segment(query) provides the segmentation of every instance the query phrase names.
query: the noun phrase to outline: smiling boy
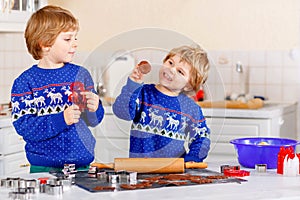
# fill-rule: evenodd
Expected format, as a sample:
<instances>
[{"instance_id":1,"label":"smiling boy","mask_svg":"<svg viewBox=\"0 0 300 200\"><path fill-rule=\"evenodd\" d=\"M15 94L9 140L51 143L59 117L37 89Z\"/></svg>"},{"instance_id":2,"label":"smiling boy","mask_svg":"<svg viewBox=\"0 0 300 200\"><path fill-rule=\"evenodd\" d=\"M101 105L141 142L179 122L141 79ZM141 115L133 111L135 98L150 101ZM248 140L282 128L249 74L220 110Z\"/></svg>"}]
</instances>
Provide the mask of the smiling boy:
<instances>
[{"instance_id":1,"label":"smiling boy","mask_svg":"<svg viewBox=\"0 0 300 200\"><path fill-rule=\"evenodd\" d=\"M130 134L130 157L183 157L186 161L202 162L207 156L210 146L210 129L206 126L206 121L201 109L189 96L199 90L199 88L206 80L209 67L209 63L206 52L199 47L182 46L177 48L172 49L165 58L159 72L159 83L155 84L142 84L144 74L138 70L138 65L134 68L120 94L113 105L113 111L116 116L125 120L132 120L132 124Z\"/></svg>"},{"instance_id":2,"label":"smiling boy","mask_svg":"<svg viewBox=\"0 0 300 200\"><path fill-rule=\"evenodd\" d=\"M71 62L78 46L77 37L79 26L77 19L68 10L55 6L50 5L42 8L33 13L27 24L25 32L25 37L28 51L38 63L26 70L18 77L14 81L11 92L12 110L12 118L13 124L18 134L21 135L26 143L25 149L27 158L30 163L30 173L38 172L61 171L65 164L75 164L77 168L88 169L89 165L94 159L95 138L88 127L94 127L102 121L104 114L104 109L94 88L94 83L88 70ZM71 95L75 96L72 86L80 83L85 91L80 93L86 100L84 109L82 109L72 101Z\"/></svg>"}]
</instances>

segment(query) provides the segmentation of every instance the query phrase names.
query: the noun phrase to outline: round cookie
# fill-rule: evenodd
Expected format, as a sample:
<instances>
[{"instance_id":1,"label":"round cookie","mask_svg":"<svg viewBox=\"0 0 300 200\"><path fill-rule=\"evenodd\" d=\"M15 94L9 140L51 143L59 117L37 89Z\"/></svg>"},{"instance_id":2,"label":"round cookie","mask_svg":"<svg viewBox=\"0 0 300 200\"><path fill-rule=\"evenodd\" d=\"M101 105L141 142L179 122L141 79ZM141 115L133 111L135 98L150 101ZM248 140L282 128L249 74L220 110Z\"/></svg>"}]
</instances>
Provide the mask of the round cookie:
<instances>
[{"instance_id":1,"label":"round cookie","mask_svg":"<svg viewBox=\"0 0 300 200\"><path fill-rule=\"evenodd\" d=\"M142 61L138 64L140 72L144 74L146 74L150 72L151 70L151 65L146 61Z\"/></svg>"}]
</instances>

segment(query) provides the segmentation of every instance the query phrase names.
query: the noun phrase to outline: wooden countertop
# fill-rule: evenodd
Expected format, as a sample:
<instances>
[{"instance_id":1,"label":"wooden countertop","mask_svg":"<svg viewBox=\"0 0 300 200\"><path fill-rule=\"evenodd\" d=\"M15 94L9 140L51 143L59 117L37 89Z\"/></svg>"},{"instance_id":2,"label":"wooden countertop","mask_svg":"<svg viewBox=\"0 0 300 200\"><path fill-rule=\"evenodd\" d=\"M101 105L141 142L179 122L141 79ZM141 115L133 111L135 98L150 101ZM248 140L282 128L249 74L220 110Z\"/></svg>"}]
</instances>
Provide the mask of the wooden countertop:
<instances>
[{"instance_id":1,"label":"wooden countertop","mask_svg":"<svg viewBox=\"0 0 300 200\"><path fill-rule=\"evenodd\" d=\"M282 114L292 112L296 112L297 108L297 102L273 102L265 101L263 106L261 108L255 109L242 109L220 108L202 108L202 109L204 116L209 117L222 117L247 118L270 118L282 115ZM112 115L113 115L112 108L111 106L104 106L105 114Z\"/></svg>"},{"instance_id":2,"label":"wooden countertop","mask_svg":"<svg viewBox=\"0 0 300 200\"><path fill-rule=\"evenodd\" d=\"M251 118L258 119L256 118L265 119L276 117L284 114L297 111L297 102L284 103L280 102L265 102L263 107L258 109L239 109L217 108L204 108L202 109L204 116L209 117L220 117L225 118L223 117L236 118Z\"/></svg>"}]
</instances>

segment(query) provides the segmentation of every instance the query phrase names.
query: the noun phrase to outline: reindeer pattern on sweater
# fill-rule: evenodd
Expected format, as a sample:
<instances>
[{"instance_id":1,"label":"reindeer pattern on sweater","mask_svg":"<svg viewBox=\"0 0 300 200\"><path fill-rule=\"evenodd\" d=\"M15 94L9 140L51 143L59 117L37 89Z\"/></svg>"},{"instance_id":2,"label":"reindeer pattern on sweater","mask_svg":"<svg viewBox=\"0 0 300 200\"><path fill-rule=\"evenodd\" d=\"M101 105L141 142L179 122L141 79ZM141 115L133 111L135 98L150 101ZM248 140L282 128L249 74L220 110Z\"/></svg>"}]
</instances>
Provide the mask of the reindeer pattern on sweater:
<instances>
[{"instance_id":1,"label":"reindeer pattern on sweater","mask_svg":"<svg viewBox=\"0 0 300 200\"><path fill-rule=\"evenodd\" d=\"M186 161L201 161L207 156L210 146L210 129L206 126L206 121L199 106L190 98L183 94L176 97L171 97L163 94L156 89L154 84L139 84L128 79L120 94L113 105L113 112L120 118L126 120L132 120L130 135L130 157L184 157Z\"/></svg>"}]
</instances>

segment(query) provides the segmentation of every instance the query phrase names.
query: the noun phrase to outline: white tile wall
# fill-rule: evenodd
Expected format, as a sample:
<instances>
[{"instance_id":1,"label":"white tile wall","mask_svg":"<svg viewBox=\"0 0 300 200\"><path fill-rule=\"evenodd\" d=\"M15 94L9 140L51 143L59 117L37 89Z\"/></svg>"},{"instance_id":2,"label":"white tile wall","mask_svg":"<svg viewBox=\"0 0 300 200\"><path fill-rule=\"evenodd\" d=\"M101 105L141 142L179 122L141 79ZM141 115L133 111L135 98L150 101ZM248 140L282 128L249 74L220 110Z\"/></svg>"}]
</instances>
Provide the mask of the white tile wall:
<instances>
[{"instance_id":1,"label":"white tile wall","mask_svg":"<svg viewBox=\"0 0 300 200\"><path fill-rule=\"evenodd\" d=\"M228 92L233 92L239 88L239 82L236 76L235 66L237 61L240 61L249 74L249 94L264 96L273 101L300 101L300 58L293 58L291 52L287 50L265 51L244 51L232 50L224 51L208 50L210 59L212 64L210 73L206 87L208 99L219 100L223 99ZM24 40L22 33L0 33L0 103L7 103L10 99L10 91L13 80L24 70L36 62L27 52ZM163 57L161 52L152 52L147 55L147 51L135 52L133 54L139 59L145 58L149 57L154 63L158 64ZM87 62L89 53L85 52L78 52L74 61L83 65L87 64L91 66L99 66L97 59ZM298 114L300 120L300 112Z\"/></svg>"},{"instance_id":2,"label":"white tile wall","mask_svg":"<svg viewBox=\"0 0 300 200\"><path fill-rule=\"evenodd\" d=\"M30 66L34 62L30 55L26 52L26 47L22 33L0 33L0 75L0 103L6 103L10 101L10 92L13 81L22 71Z\"/></svg>"},{"instance_id":3,"label":"white tile wall","mask_svg":"<svg viewBox=\"0 0 300 200\"><path fill-rule=\"evenodd\" d=\"M235 64L237 61L241 61L243 65L248 68L249 76L249 94L258 95L266 97L269 101L284 102L300 102L300 53L293 57L290 51L282 51L252 51L246 52L242 51L224 52L220 53L219 51L213 53L215 61L216 67L220 69L221 73L220 74L223 80L224 87L227 92L233 91L238 88L238 83L235 77L236 72L235 69ZM221 82L213 78L213 81L208 81L209 85L208 88L220 86ZM298 106L297 113L298 130L300 130L300 110L300 106ZM228 62L224 64L218 62L220 56L224 60L228 59ZM219 92L215 90L210 90L210 92L214 91ZM215 97L219 95L211 95ZM230 67L233 70L229 70Z\"/></svg>"}]
</instances>

